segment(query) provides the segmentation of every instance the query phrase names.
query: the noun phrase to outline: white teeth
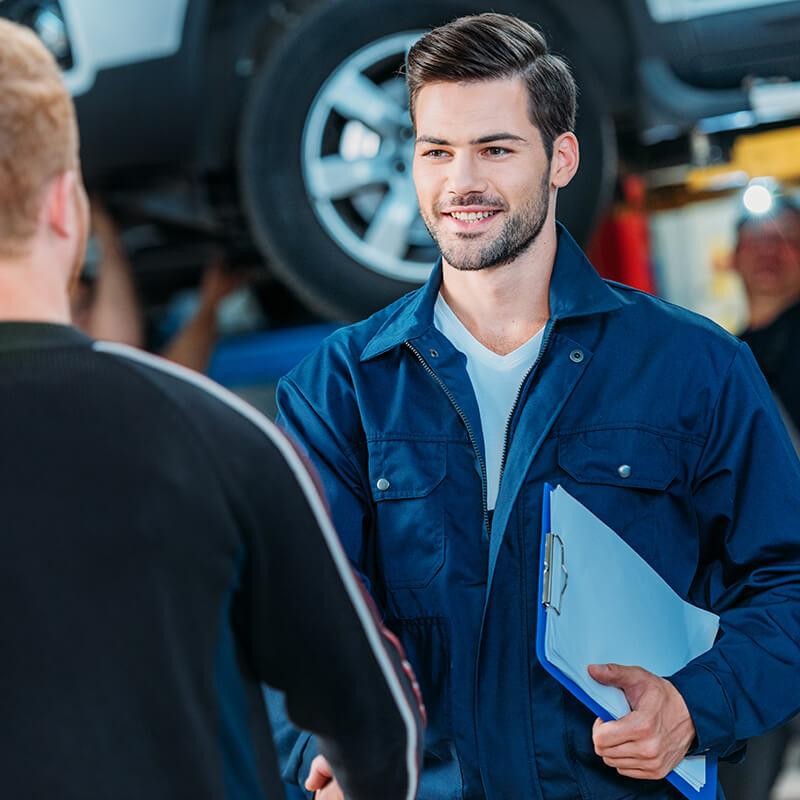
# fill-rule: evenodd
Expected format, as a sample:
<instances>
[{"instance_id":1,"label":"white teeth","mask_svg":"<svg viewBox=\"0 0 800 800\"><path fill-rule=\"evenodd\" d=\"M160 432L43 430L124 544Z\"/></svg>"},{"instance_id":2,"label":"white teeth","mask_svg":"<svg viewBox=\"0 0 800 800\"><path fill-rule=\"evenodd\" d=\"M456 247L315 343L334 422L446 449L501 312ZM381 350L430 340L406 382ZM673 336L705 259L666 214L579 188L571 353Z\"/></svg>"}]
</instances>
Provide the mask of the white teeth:
<instances>
[{"instance_id":1,"label":"white teeth","mask_svg":"<svg viewBox=\"0 0 800 800\"><path fill-rule=\"evenodd\" d=\"M490 217L497 213L496 211L487 211L483 212L451 212L452 217L461 221L474 222Z\"/></svg>"}]
</instances>

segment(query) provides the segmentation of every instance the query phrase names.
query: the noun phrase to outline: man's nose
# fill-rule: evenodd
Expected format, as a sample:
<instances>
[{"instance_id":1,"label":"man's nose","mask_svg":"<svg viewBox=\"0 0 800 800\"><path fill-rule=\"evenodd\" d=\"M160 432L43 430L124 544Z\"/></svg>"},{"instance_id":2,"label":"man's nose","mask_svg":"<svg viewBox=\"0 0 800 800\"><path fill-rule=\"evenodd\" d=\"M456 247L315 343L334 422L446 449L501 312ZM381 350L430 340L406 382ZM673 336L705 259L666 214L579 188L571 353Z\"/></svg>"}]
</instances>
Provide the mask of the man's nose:
<instances>
[{"instance_id":1,"label":"man's nose","mask_svg":"<svg viewBox=\"0 0 800 800\"><path fill-rule=\"evenodd\" d=\"M448 191L452 194L459 196L485 192L487 188L487 179L476 159L471 154L459 154L452 160L448 184Z\"/></svg>"}]
</instances>

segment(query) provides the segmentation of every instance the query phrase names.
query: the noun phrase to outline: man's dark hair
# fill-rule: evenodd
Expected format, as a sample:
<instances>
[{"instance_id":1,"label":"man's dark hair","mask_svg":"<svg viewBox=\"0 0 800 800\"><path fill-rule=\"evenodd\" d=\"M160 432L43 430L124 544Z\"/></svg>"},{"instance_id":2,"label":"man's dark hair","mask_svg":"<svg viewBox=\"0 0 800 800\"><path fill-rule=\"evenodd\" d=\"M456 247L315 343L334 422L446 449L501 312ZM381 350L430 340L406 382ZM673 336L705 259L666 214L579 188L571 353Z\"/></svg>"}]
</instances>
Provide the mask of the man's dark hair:
<instances>
[{"instance_id":1,"label":"man's dark hair","mask_svg":"<svg viewBox=\"0 0 800 800\"><path fill-rule=\"evenodd\" d=\"M475 82L520 77L526 82L529 95L528 111L530 119L540 132L548 159L552 156L554 139L562 133L574 130L577 89L574 78L566 62L560 57L550 53L544 35L531 25L516 17L494 13L461 17L426 34L410 49L406 63L406 77L409 91L411 116L414 121L416 98L422 87L434 82Z\"/></svg>"}]
</instances>

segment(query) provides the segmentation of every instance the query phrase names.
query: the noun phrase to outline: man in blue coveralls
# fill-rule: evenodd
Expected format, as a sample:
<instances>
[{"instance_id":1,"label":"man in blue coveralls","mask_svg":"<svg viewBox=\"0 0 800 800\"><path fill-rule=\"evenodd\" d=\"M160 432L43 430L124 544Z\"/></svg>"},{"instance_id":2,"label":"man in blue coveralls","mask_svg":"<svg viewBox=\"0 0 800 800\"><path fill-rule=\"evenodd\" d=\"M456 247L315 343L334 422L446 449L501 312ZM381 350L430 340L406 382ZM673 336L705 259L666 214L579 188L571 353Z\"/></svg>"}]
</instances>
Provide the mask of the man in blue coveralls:
<instances>
[{"instance_id":1,"label":"man in blue coveralls","mask_svg":"<svg viewBox=\"0 0 800 800\"><path fill-rule=\"evenodd\" d=\"M416 139L414 177L423 218L443 254L426 285L363 322L338 331L278 386L279 421L301 442L320 471L346 550L408 654L422 685L430 719L419 800L613 800L674 797L663 777L689 752L736 759L747 739L783 722L800 707L800 467L750 350L709 321L635 290L602 280L555 217L556 197L578 170L579 152L573 129L577 90L567 65L550 53L540 32L514 17L488 14L462 18L426 34L408 53L407 74ZM596 680L624 689L633 711L617 722L600 723L540 668L534 652L542 490L544 481L562 485L634 547L682 597L721 615L721 633L713 649L665 679L634 666L600 665L591 669ZM342 797L311 737L282 725L277 736L285 779L315 791L320 800Z\"/></svg>"}]
</instances>

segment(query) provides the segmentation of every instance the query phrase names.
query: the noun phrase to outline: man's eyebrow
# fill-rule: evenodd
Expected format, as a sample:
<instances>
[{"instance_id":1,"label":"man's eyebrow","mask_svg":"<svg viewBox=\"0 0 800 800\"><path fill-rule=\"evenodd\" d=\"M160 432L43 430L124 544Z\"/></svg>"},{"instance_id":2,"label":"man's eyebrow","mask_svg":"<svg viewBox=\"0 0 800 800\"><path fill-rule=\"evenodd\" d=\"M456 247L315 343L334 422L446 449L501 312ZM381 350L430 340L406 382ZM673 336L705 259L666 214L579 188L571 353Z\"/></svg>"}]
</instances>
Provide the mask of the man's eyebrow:
<instances>
[{"instance_id":1,"label":"man's eyebrow","mask_svg":"<svg viewBox=\"0 0 800 800\"><path fill-rule=\"evenodd\" d=\"M471 140L468 144L475 145L484 144L501 141L514 141L523 143L527 143L528 140L520 136L507 132L498 132L485 135L476 139ZM416 143L426 143L441 146L449 146L451 143L446 140L431 136L425 135L421 135L416 138Z\"/></svg>"},{"instance_id":2,"label":"man's eyebrow","mask_svg":"<svg viewBox=\"0 0 800 800\"><path fill-rule=\"evenodd\" d=\"M515 141L523 143L527 143L526 139L520 136L507 132L499 132L486 135L478 138L471 141L470 144L474 145L481 144L485 144L498 141Z\"/></svg>"}]
</instances>

